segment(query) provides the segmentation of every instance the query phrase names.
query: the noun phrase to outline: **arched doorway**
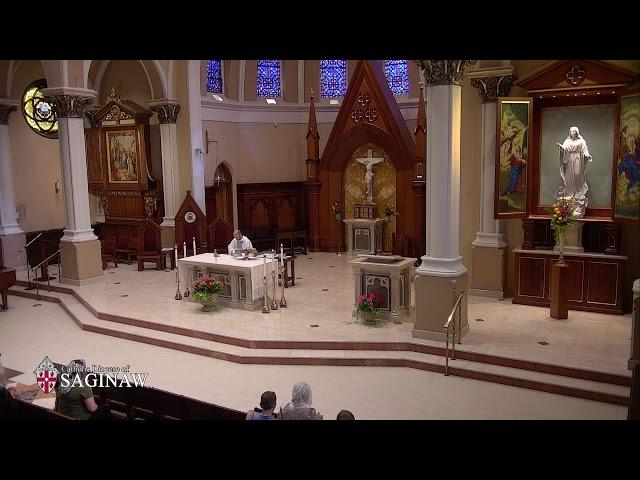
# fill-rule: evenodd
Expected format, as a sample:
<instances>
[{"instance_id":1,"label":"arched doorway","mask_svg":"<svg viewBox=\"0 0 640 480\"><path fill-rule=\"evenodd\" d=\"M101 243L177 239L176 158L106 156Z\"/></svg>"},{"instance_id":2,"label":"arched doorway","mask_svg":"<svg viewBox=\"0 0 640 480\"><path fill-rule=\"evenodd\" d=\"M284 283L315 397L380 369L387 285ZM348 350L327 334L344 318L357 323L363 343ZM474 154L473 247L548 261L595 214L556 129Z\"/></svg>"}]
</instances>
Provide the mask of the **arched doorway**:
<instances>
[{"instance_id":1,"label":"arched doorway","mask_svg":"<svg viewBox=\"0 0 640 480\"><path fill-rule=\"evenodd\" d=\"M223 162L215 170L213 178L205 188L205 195L207 222L209 224L218 218L221 218L233 226L233 208L232 177L230 170Z\"/></svg>"}]
</instances>

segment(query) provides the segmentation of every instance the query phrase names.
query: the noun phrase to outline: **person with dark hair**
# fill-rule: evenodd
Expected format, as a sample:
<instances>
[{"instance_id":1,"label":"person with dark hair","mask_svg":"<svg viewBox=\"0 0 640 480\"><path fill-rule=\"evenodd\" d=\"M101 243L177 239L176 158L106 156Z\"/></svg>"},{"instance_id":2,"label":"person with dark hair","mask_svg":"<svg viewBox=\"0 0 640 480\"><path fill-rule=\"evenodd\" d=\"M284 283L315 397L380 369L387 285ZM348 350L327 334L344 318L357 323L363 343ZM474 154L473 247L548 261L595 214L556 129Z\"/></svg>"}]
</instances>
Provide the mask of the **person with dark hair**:
<instances>
[{"instance_id":1,"label":"person with dark hair","mask_svg":"<svg viewBox=\"0 0 640 480\"><path fill-rule=\"evenodd\" d=\"M15 393L15 387L8 384L4 367L0 364L0 419L5 419L16 418L17 414L17 406L14 399Z\"/></svg>"},{"instance_id":2,"label":"person with dark hair","mask_svg":"<svg viewBox=\"0 0 640 480\"><path fill-rule=\"evenodd\" d=\"M60 386L60 381L56 382L56 398L54 411L70 418L81 420L87 420L91 418L91 414L98 410L98 406L95 401L91 387L84 384L86 371L86 363L82 360L73 360L67 367L72 381L69 385L64 387ZM81 385L76 385L74 380L76 375L80 377Z\"/></svg>"},{"instance_id":3,"label":"person with dark hair","mask_svg":"<svg viewBox=\"0 0 640 480\"><path fill-rule=\"evenodd\" d=\"M277 417L273 413L276 406L276 394L272 391L267 391L262 394L260 404L260 409L255 409L251 411L247 412L246 420L277 420Z\"/></svg>"},{"instance_id":4,"label":"person with dark hair","mask_svg":"<svg viewBox=\"0 0 640 480\"><path fill-rule=\"evenodd\" d=\"M338 413L336 421L337 420L355 420L355 418L351 411L346 410L342 410Z\"/></svg>"}]
</instances>

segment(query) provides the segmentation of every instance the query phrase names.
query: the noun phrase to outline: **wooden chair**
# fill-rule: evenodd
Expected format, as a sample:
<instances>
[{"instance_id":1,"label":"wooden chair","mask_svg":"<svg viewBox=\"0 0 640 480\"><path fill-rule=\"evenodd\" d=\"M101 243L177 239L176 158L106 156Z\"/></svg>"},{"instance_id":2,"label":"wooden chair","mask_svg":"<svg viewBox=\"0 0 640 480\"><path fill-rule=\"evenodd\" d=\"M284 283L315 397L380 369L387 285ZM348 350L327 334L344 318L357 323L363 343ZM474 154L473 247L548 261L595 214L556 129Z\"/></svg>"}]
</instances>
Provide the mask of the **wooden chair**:
<instances>
[{"instance_id":1,"label":"wooden chair","mask_svg":"<svg viewBox=\"0 0 640 480\"><path fill-rule=\"evenodd\" d=\"M112 262L117 269L118 265L116 251L117 239L112 237L110 238L106 238L101 241L101 254L102 258L103 270L106 270L107 267L107 263Z\"/></svg>"},{"instance_id":2,"label":"wooden chair","mask_svg":"<svg viewBox=\"0 0 640 480\"><path fill-rule=\"evenodd\" d=\"M138 259L138 271L143 271L145 261L154 262L156 263L156 270L162 270L162 253L161 228L154 222L150 220L146 220L140 227L140 231L139 236L141 244L141 248L137 255Z\"/></svg>"},{"instance_id":3,"label":"wooden chair","mask_svg":"<svg viewBox=\"0 0 640 480\"><path fill-rule=\"evenodd\" d=\"M207 226L208 251L212 252L216 250L220 253L226 253L228 245L233 235L233 226L228 222L222 218L219 217Z\"/></svg>"},{"instance_id":4,"label":"wooden chair","mask_svg":"<svg viewBox=\"0 0 640 480\"><path fill-rule=\"evenodd\" d=\"M129 266L131 263L131 258L137 254L137 238L131 235L127 232L118 232L117 242L116 246L115 253L117 257L126 256L126 262Z\"/></svg>"}]
</instances>

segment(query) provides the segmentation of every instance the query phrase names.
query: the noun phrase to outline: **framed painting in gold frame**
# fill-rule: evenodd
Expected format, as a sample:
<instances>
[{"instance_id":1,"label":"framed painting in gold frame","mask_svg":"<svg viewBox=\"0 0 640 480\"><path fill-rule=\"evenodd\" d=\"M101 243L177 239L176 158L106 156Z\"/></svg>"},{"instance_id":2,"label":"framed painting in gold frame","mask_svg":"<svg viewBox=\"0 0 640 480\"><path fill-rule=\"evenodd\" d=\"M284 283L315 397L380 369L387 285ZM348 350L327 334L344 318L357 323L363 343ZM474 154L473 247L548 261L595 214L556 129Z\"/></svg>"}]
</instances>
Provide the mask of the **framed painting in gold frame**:
<instances>
[{"instance_id":1,"label":"framed painting in gold frame","mask_svg":"<svg viewBox=\"0 0 640 480\"><path fill-rule=\"evenodd\" d=\"M620 98L618 155L614 174L615 184L615 220L640 220L640 92Z\"/></svg>"},{"instance_id":2,"label":"framed painting in gold frame","mask_svg":"<svg viewBox=\"0 0 640 480\"><path fill-rule=\"evenodd\" d=\"M109 182L117 184L138 184L140 177L140 147L138 139L138 130L129 129L127 130L110 130L106 132L106 153L108 169Z\"/></svg>"},{"instance_id":3,"label":"framed painting in gold frame","mask_svg":"<svg viewBox=\"0 0 640 480\"><path fill-rule=\"evenodd\" d=\"M528 213L528 200L529 184L528 165L533 99L529 97L499 97L497 104L497 120L494 205L494 218L525 218Z\"/></svg>"}]
</instances>

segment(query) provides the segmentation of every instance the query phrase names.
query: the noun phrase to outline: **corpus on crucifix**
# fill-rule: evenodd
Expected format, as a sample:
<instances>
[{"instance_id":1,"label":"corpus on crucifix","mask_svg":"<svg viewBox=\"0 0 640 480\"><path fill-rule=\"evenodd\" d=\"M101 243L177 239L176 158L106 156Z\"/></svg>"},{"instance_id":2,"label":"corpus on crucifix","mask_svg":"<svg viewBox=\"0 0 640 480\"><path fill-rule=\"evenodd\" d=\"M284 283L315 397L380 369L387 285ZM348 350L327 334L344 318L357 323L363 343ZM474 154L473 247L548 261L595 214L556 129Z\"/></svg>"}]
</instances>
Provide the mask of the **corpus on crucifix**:
<instances>
[{"instance_id":1,"label":"corpus on crucifix","mask_svg":"<svg viewBox=\"0 0 640 480\"><path fill-rule=\"evenodd\" d=\"M373 172L373 166L384 161L384 157L373 157L372 149L368 149L368 153L367 157L360 158L356 158L356 161L364 165L366 168L365 180L367 184L367 202L373 204L373 193L372 189L374 173Z\"/></svg>"}]
</instances>

